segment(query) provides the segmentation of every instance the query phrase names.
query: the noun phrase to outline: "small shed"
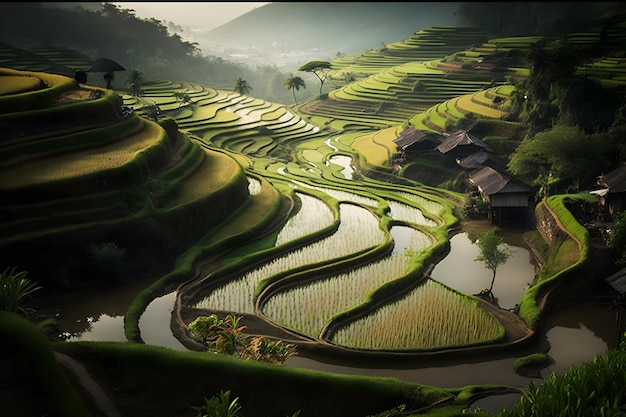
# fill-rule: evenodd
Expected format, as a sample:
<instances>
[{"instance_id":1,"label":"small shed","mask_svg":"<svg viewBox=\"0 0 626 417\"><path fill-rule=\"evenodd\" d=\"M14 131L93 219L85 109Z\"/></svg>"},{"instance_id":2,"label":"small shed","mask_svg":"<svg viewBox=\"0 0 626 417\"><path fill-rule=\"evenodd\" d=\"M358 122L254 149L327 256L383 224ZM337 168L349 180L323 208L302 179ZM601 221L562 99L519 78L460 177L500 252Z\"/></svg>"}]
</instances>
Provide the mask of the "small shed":
<instances>
[{"instance_id":1,"label":"small shed","mask_svg":"<svg viewBox=\"0 0 626 417\"><path fill-rule=\"evenodd\" d=\"M488 166L498 171L506 171L507 167L505 163L497 159L494 155L487 151L483 149L468 156L464 158L457 158L457 164L467 171L471 171L479 169L485 166Z\"/></svg>"},{"instance_id":2,"label":"small shed","mask_svg":"<svg viewBox=\"0 0 626 417\"><path fill-rule=\"evenodd\" d=\"M604 175L597 176L597 184L602 188L590 192L599 196L599 205L608 216L612 217L616 214L626 210L626 165L623 165L618 168Z\"/></svg>"},{"instance_id":3,"label":"small shed","mask_svg":"<svg viewBox=\"0 0 626 417\"><path fill-rule=\"evenodd\" d=\"M458 130L449 136L440 144L436 148L440 153L449 157L456 159L461 159L471 155L479 151L488 149L488 145L482 140L473 135L469 131L463 130Z\"/></svg>"},{"instance_id":4,"label":"small shed","mask_svg":"<svg viewBox=\"0 0 626 417\"><path fill-rule=\"evenodd\" d=\"M527 218L531 205L532 187L511 175L488 166L483 167L469 174L469 181L477 188L480 193L490 204L489 219L492 223L496 222L500 223L506 220L515 222Z\"/></svg>"},{"instance_id":5,"label":"small shed","mask_svg":"<svg viewBox=\"0 0 626 417\"><path fill-rule=\"evenodd\" d=\"M616 299L614 304L617 309L617 345L619 345L626 332L626 323L623 322L623 318L626 302L626 267L608 277L604 280L612 287L616 294Z\"/></svg>"},{"instance_id":6,"label":"small shed","mask_svg":"<svg viewBox=\"0 0 626 417\"><path fill-rule=\"evenodd\" d=\"M438 136L432 133L423 131L411 126L400 133L397 139L393 141L396 145L398 150L406 154L420 153L432 151L441 143Z\"/></svg>"}]
</instances>

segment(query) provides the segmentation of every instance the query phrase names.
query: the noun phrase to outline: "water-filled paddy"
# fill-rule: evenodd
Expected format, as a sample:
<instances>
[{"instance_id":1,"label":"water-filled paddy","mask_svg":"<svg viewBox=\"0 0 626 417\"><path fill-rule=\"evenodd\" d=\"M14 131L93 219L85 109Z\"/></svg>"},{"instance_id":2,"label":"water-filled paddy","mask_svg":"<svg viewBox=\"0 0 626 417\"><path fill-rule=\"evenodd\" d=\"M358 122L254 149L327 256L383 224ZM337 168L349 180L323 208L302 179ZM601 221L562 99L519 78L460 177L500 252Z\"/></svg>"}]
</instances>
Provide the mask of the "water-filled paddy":
<instances>
[{"instance_id":1,"label":"water-filled paddy","mask_svg":"<svg viewBox=\"0 0 626 417\"><path fill-rule=\"evenodd\" d=\"M395 377L403 380L440 387L457 387L472 384L501 384L524 388L530 380L537 384L553 372L562 373L570 367L589 360L616 346L616 312L603 305L585 304L570 307L549 314L540 338L530 349L530 353L544 348L553 362L541 372L541 378L524 377L516 374L512 366L515 354L489 359L451 361L430 366L426 364L399 369L375 367L361 368L326 362L318 359L296 356L287 359L285 366L304 368L337 373ZM90 299L85 297L80 303L64 308L60 326L63 331L82 334L69 340L105 340L125 341L123 329L123 314L128 304L141 288L140 284L102 293ZM140 320L141 337L149 344L156 344L180 350L185 350L170 332L169 315L174 304L175 296L173 292L152 302ZM518 280L501 279L499 271L493 293L502 297L500 302L506 305L517 303L518 285L534 276L534 266L524 247L519 246L521 239L510 245L518 254L521 270L526 272ZM450 253L436 268L436 279L443 281L457 277L446 277L443 271L456 269L443 264L456 259L468 261L472 254L465 240L469 240L465 234L458 234L453 239ZM511 399L506 396L497 396L490 401L496 405L505 404ZM402 232L393 234L402 247ZM481 267L479 272L489 277L489 272ZM87 317L95 318L89 327L86 322ZM484 405L483 410L491 406Z\"/></svg>"}]
</instances>

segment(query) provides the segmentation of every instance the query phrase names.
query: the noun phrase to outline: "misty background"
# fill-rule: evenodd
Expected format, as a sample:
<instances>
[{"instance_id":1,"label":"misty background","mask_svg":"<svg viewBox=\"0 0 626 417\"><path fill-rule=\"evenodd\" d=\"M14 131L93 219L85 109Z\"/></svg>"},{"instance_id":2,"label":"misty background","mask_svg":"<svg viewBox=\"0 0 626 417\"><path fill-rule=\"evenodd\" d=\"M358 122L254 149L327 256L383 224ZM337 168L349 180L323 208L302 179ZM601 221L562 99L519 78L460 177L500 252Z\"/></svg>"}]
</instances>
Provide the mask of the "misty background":
<instances>
[{"instance_id":1,"label":"misty background","mask_svg":"<svg viewBox=\"0 0 626 417\"><path fill-rule=\"evenodd\" d=\"M623 3L567 3L377 2L352 3L338 2L248 3L244 9L231 10L235 3L215 3L211 6L221 5L218 11L209 12L209 3L162 3L158 13L167 13L168 19L142 15L160 3L85 3L9 2L0 4L0 42L19 48L63 47L72 49L94 61L104 57L117 61L129 71L140 70L146 80L188 81L207 85L213 88L232 91L238 77L245 79L252 88L251 96L278 103L291 104L293 100L290 91L283 86L283 81L295 72L306 81L306 88L298 92L301 101L319 94L317 79L310 73L297 72L297 68L313 60L331 61L338 56L352 55L383 48L386 44L403 41L422 29L438 26L477 26L491 36L540 35L552 36L561 33L584 31L590 17L609 13ZM124 89L122 74L114 87ZM127 8L127 4L140 8L142 16L131 7ZM176 6L176 11L167 12L167 5ZM89 83L95 85L101 81L89 79Z\"/></svg>"}]
</instances>

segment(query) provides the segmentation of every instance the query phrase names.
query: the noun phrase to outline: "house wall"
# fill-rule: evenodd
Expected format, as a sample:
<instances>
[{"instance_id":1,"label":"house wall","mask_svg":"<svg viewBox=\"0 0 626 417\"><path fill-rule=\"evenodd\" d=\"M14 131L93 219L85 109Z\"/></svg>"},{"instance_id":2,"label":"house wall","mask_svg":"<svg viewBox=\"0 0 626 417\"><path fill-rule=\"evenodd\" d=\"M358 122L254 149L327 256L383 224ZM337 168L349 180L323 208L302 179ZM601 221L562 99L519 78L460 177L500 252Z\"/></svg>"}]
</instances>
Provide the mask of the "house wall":
<instances>
[{"instance_id":1,"label":"house wall","mask_svg":"<svg viewBox=\"0 0 626 417\"><path fill-rule=\"evenodd\" d=\"M525 193L507 193L505 194L494 194L489 197L492 207L529 207L529 195Z\"/></svg>"}]
</instances>

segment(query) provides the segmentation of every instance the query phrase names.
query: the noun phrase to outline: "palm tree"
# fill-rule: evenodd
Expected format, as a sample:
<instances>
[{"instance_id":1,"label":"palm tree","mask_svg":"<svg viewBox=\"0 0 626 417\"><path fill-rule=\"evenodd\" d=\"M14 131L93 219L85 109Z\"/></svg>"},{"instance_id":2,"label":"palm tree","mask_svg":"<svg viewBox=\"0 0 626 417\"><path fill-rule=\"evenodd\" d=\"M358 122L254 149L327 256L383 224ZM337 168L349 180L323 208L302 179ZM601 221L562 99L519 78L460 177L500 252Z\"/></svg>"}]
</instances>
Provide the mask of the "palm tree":
<instances>
[{"instance_id":1,"label":"palm tree","mask_svg":"<svg viewBox=\"0 0 626 417\"><path fill-rule=\"evenodd\" d=\"M288 90L292 90L295 104L297 105L297 102L295 92L297 90L299 91L300 87L305 88L306 88L305 82L304 81L301 77L297 76L290 75L289 79L284 80L283 84Z\"/></svg>"},{"instance_id":2,"label":"palm tree","mask_svg":"<svg viewBox=\"0 0 626 417\"><path fill-rule=\"evenodd\" d=\"M247 81L247 80L243 79L240 77L238 77L235 84L234 91L240 94L241 95L245 95L249 93L252 89L252 88Z\"/></svg>"},{"instance_id":3,"label":"palm tree","mask_svg":"<svg viewBox=\"0 0 626 417\"><path fill-rule=\"evenodd\" d=\"M142 92L142 85L144 81L142 72L137 69L133 69L130 75L126 81L129 91L135 96L139 96Z\"/></svg>"}]
</instances>

